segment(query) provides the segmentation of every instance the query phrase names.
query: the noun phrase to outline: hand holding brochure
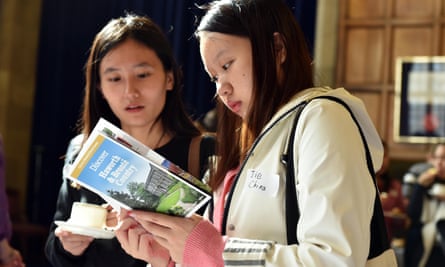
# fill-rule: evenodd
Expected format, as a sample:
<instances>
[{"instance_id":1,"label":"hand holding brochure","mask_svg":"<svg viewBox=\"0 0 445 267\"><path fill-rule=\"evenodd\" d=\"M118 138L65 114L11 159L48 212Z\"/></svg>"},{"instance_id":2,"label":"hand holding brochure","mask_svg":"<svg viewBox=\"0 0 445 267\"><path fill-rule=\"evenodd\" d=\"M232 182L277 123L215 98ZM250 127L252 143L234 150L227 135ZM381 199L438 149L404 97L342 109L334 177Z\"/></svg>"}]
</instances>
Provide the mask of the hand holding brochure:
<instances>
[{"instance_id":1,"label":"hand holding brochure","mask_svg":"<svg viewBox=\"0 0 445 267\"><path fill-rule=\"evenodd\" d=\"M101 118L84 144L69 173L68 178L82 186L100 195L115 208L122 207L129 210L134 209L153 211L179 216L188 217L209 201L211 197L209 187L191 175L109 122Z\"/></svg>"}]
</instances>

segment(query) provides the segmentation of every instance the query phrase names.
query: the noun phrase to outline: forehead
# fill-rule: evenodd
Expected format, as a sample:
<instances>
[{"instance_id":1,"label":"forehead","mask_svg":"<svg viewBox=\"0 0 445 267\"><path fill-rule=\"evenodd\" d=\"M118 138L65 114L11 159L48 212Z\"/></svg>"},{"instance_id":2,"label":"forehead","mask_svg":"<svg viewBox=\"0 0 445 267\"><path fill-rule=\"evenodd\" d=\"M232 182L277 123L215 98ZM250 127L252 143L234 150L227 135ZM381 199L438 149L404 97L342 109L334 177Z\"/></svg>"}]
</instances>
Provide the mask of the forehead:
<instances>
[{"instance_id":1,"label":"forehead","mask_svg":"<svg viewBox=\"0 0 445 267\"><path fill-rule=\"evenodd\" d=\"M251 57L251 45L250 40L246 37L242 37L234 35L225 34L214 32L200 32L200 49L201 57L205 66L209 67L214 64L218 65L222 63L221 60L227 60L227 57Z\"/></svg>"},{"instance_id":2,"label":"forehead","mask_svg":"<svg viewBox=\"0 0 445 267\"><path fill-rule=\"evenodd\" d=\"M132 59L146 57L157 57L155 51L150 47L144 44L133 39L128 39L117 45L107 52L103 58L103 61L110 60Z\"/></svg>"},{"instance_id":3,"label":"forehead","mask_svg":"<svg viewBox=\"0 0 445 267\"><path fill-rule=\"evenodd\" d=\"M200 35L200 49L201 55L206 57L211 56L213 59L219 57L223 51L227 49L229 47L230 43L230 38L229 38L224 34L217 33L211 32L201 32Z\"/></svg>"},{"instance_id":4,"label":"forehead","mask_svg":"<svg viewBox=\"0 0 445 267\"><path fill-rule=\"evenodd\" d=\"M114 72L120 70L130 69L135 70L137 69L150 67L151 68L158 68L163 69L164 67L163 63L155 51L150 47L142 43L132 39L128 39L113 48L109 51L105 55L99 63L99 71L102 73L106 72L109 73Z\"/></svg>"},{"instance_id":5,"label":"forehead","mask_svg":"<svg viewBox=\"0 0 445 267\"><path fill-rule=\"evenodd\" d=\"M247 37L243 37L234 35L226 34L215 32L208 32L204 31L199 33L200 39L200 48L202 53L204 50L215 49L219 50L224 49L237 49L248 46L250 49L250 41Z\"/></svg>"}]
</instances>

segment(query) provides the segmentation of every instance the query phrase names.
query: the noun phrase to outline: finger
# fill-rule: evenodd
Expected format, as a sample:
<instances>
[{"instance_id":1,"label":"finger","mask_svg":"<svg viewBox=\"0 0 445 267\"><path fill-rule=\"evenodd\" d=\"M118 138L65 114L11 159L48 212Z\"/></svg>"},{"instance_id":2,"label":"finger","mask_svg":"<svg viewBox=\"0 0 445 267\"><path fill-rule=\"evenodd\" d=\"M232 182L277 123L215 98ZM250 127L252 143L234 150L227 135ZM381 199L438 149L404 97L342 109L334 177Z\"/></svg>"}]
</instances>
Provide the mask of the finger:
<instances>
[{"instance_id":1,"label":"finger","mask_svg":"<svg viewBox=\"0 0 445 267\"><path fill-rule=\"evenodd\" d=\"M54 232L55 236L59 237L68 235L69 233L70 235L70 232L66 231L60 227L57 227Z\"/></svg>"},{"instance_id":2,"label":"finger","mask_svg":"<svg viewBox=\"0 0 445 267\"><path fill-rule=\"evenodd\" d=\"M139 245L139 237L141 233L146 233L144 229L143 228L139 226L140 227L132 228L128 229L127 231L123 231L116 234L116 236L121 244L122 248L129 254L134 256L138 253Z\"/></svg>"},{"instance_id":3,"label":"finger","mask_svg":"<svg viewBox=\"0 0 445 267\"><path fill-rule=\"evenodd\" d=\"M56 237L63 237L61 236L66 237L72 236L76 235L72 233L72 232L60 227L57 227L54 232ZM80 236L79 234L78 236Z\"/></svg>"},{"instance_id":4,"label":"finger","mask_svg":"<svg viewBox=\"0 0 445 267\"><path fill-rule=\"evenodd\" d=\"M93 237L83 235L71 234L70 232L70 234L60 237L61 240L65 242L78 243L87 243L87 244L91 243L94 239Z\"/></svg>"},{"instance_id":5,"label":"finger","mask_svg":"<svg viewBox=\"0 0 445 267\"><path fill-rule=\"evenodd\" d=\"M126 249L128 246L128 233L127 231L119 230L115 230L115 235L122 247L123 248L128 252Z\"/></svg>"},{"instance_id":6,"label":"finger","mask_svg":"<svg viewBox=\"0 0 445 267\"><path fill-rule=\"evenodd\" d=\"M181 217L175 216L159 213L154 212L140 211L134 210L130 212L130 216L134 218L139 222L143 220L152 222L171 228L176 225L180 225L184 223L184 220L196 221L200 221L204 218L202 216L195 214L189 217Z\"/></svg>"},{"instance_id":7,"label":"finger","mask_svg":"<svg viewBox=\"0 0 445 267\"><path fill-rule=\"evenodd\" d=\"M109 211L111 211L113 209L111 205L108 203L104 203L100 205L105 208Z\"/></svg>"},{"instance_id":8,"label":"finger","mask_svg":"<svg viewBox=\"0 0 445 267\"><path fill-rule=\"evenodd\" d=\"M140 211L134 210L130 212L130 216L134 218L139 221L142 220L153 222L164 225L169 226L168 224L176 221L179 219L184 219L181 217L176 217L169 215L154 212L142 211Z\"/></svg>"},{"instance_id":9,"label":"finger","mask_svg":"<svg viewBox=\"0 0 445 267\"><path fill-rule=\"evenodd\" d=\"M151 249L152 243L154 239L153 235L151 234L145 233L147 234L142 234L140 237L140 242L139 247L141 252L149 252Z\"/></svg>"},{"instance_id":10,"label":"finger","mask_svg":"<svg viewBox=\"0 0 445 267\"><path fill-rule=\"evenodd\" d=\"M167 248L171 247L169 243L169 240L166 239L160 236L154 235L152 235L152 239L156 242L160 244L162 246L166 248Z\"/></svg>"},{"instance_id":11,"label":"finger","mask_svg":"<svg viewBox=\"0 0 445 267\"><path fill-rule=\"evenodd\" d=\"M80 239L85 241L89 240L91 241L95 238L85 235L73 234L73 233L62 228L58 227L55 230L55 236L57 236L59 238L69 239L73 239L77 240Z\"/></svg>"},{"instance_id":12,"label":"finger","mask_svg":"<svg viewBox=\"0 0 445 267\"><path fill-rule=\"evenodd\" d=\"M83 240L75 239L77 240L69 239L63 239L63 243L69 245L73 247L82 246L86 246L90 244L92 242L89 240Z\"/></svg>"},{"instance_id":13,"label":"finger","mask_svg":"<svg viewBox=\"0 0 445 267\"><path fill-rule=\"evenodd\" d=\"M94 240L94 238L90 236L77 234L70 233L68 236L71 240L75 241L90 242L93 240Z\"/></svg>"},{"instance_id":14,"label":"finger","mask_svg":"<svg viewBox=\"0 0 445 267\"><path fill-rule=\"evenodd\" d=\"M127 218L119 222L119 223L115 228L115 233L116 237L119 241L124 249L129 247L129 239L128 232L132 227L136 227L138 224L133 218L127 217Z\"/></svg>"},{"instance_id":15,"label":"finger","mask_svg":"<svg viewBox=\"0 0 445 267\"><path fill-rule=\"evenodd\" d=\"M150 233L155 236L159 236L163 238L165 240L171 231L170 230L171 228L151 222L141 220L139 223L144 230Z\"/></svg>"},{"instance_id":16,"label":"finger","mask_svg":"<svg viewBox=\"0 0 445 267\"><path fill-rule=\"evenodd\" d=\"M114 219L112 220L117 220L118 216L117 212L113 211L109 211L107 214L107 220Z\"/></svg>"},{"instance_id":17,"label":"finger","mask_svg":"<svg viewBox=\"0 0 445 267\"><path fill-rule=\"evenodd\" d=\"M156 256L163 256L167 259L169 257L168 250L158 242L156 241L154 236L150 234L142 234L140 237L140 243L139 248L140 246L140 251L143 253L150 254L148 255L156 254Z\"/></svg>"},{"instance_id":18,"label":"finger","mask_svg":"<svg viewBox=\"0 0 445 267\"><path fill-rule=\"evenodd\" d=\"M83 238L85 239L69 238L62 238L60 240L64 249L68 251L72 254L74 255L78 255L82 254L85 249L89 246L93 239Z\"/></svg>"},{"instance_id":19,"label":"finger","mask_svg":"<svg viewBox=\"0 0 445 267\"><path fill-rule=\"evenodd\" d=\"M106 218L106 226L109 227L116 227L119 222L118 220L117 213L112 211L109 211Z\"/></svg>"},{"instance_id":20,"label":"finger","mask_svg":"<svg viewBox=\"0 0 445 267\"><path fill-rule=\"evenodd\" d=\"M139 223L135 220L136 219L130 217L126 217L125 219L120 220L118 224L116 225L115 230L118 231L126 231L130 228L133 227Z\"/></svg>"},{"instance_id":21,"label":"finger","mask_svg":"<svg viewBox=\"0 0 445 267\"><path fill-rule=\"evenodd\" d=\"M154 221L149 220L149 221L142 219L142 216L140 217L135 216L135 220L140 224L148 231L156 235L159 235L165 238L166 236L159 233L165 233L169 234L170 230L184 232L190 232L199 222L203 220L203 217L198 215L192 215L191 217L185 218L181 217L165 216L160 216L161 219L157 219ZM144 217L147 218L147 216Z\"/></svg>"},{"instance_id":22,"label":"finger","mask_svg":"<svg viewBox=\"0 0 445 267\"><path fill-rule=\"evenodd\" d=\"M118 211L117 211L119 219L122 220L120 219L124 219L129 216L130 211L123 208L122 208Z\"/></svg>"},{"instance_id":23,"label":"finger","mask_svg":"<svg viewBox=\"0 0 445 267\"><path fill-rule=\"evenodd\" d=\"M136 251L140 250L139 249L140 237L143 233L144 234L148 232L143 228L141 226L137 226L128 230L128 243L131 248Z\"/></svg>"},{"instance_id":24,"label":"finger","mask_svg":"<svg viewBox=\"0 0 445 267\"><path fill-rule=\"evenodd\" d=\"M143 259L148 262L150 261L150 257L153 253L151 247L151 243L153 239L152 235L147 233L139 236L139 239L138 250L135 254L136 257L142 259Z\"/></svg>"}]
</instances>

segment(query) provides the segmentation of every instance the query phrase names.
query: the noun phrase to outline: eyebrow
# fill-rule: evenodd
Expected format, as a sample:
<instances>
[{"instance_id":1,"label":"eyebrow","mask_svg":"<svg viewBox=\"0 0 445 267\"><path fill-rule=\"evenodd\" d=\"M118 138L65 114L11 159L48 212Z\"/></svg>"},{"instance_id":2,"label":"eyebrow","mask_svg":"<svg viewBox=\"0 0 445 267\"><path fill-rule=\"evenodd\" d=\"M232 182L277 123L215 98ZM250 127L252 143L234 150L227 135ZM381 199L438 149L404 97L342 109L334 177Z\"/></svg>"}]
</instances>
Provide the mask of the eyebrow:
<instances>
[{"instance_id":1,"label":"eyebrow","mask_svg":"<svg viewBox=\"0 0 445 267\"><path fill-rule=\"evenodd\" d=\"M214 63L218 63L218 62L223 54L229 49L225 48L219 51L218 52L215 56L215 57L212 58L211 62ZM207 71L210 77L212 77L215 75L211 74L212 70L211 69L207 69Z\"/></svg>"},{"instance_id":2,"label":"eyebrow","mask_svg":"<svg viewBox=\"0 0 445 267\"><path fill-rule=\"evenodd\" d=\"M220 60L223 55L230 49L226 48L223 48L225 49L222 49L219 51L218 52L215 56L214 59L216 61Z\"/></svg>"},{"instance_id":3,"label":"eyebrow","mask_svg":"<svg viewBox=\"0 0 445 267\"><path fill-rule=\"evenodd\" d=\"M142 62L140 63L139 63L133 66L133 68L146 67L150 68L154 68L153 66L146 62ZM105 69L104 74L105 74L117 71L119 70L119 68L111 67Z\"/></svg>"}]
</instances>

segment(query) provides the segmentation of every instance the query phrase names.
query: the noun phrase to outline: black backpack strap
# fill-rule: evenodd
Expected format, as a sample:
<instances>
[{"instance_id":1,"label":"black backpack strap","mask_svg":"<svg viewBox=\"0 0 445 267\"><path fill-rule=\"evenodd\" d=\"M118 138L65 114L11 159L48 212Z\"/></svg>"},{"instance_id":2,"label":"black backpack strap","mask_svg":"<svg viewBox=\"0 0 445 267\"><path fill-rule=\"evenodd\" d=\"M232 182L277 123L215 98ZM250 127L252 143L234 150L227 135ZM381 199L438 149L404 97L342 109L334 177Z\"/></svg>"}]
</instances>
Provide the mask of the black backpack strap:
<instances>
[{"instance_id":1,"label":"black backpack strap","mask_svg":"<svg viewBox=\"0 0 445 267\"><path fill-rule=\"evenodd\" d=\"M336 97L330 96L319 96L312 99L328 99L337 102L346 108L350 114L358 129L365 149L368 170L373 180L374 185L376 189L376 195L374 203L374 212L371 221L370 250L368 255L368 259L371 259L379 255L385 250L389 249L390 245L388 240L386 227L382 208L379 196L378 188L376 183L375 174L373 167L372 159L365 136L358 122L349 106L342 100ZM286 165L287 169L286 204L287 231L288 237L288 244L298 244L296 233L296 228L300 213L299 212L296 196L296 191L293 161L293 151L294 139L297 122L300 116L303 107L307 105L308 100L297 112L288 144L287 155L287 163ZM288 218L291 216L295 216L292 218Z\"/></svg>"},{"instance_id":2,"label":"black backpack strap","mask_svg":"<svg viewBox=\"0 0 445 267\"><path fill-rule=\"evenodd\" d=\"M303 109L309 101L304 101L296 108L295 112L295 116L291 132L289 137L288 144L287 155L283 155L282 161L286 166L286 203L285 201L286 215L287 239L288 244L298 244L296 229L297 223L300 216L297 200L296 187L295 180L293 154L294 140L297 123Z\"/></svg>"}]
</instances>

